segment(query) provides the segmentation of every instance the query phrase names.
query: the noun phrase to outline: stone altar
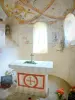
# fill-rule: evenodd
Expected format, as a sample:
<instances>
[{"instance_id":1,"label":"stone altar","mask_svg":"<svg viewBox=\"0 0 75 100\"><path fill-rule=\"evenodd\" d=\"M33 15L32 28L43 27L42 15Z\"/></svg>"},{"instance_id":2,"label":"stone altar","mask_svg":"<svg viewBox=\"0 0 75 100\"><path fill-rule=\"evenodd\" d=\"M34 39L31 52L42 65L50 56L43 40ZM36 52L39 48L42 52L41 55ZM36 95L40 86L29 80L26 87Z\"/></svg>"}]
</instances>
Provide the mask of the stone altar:
<instances>
[{"instance_id":1,"label":"stone altar","mask_svg":"<svg viewBox=\"0 0 75 100\"><path fill-rule=\"evenodd\" d=\"M49 75L52 70L53 66L53 62L49 61L35 61L35 64L32 64L24 63L28 60L18 60L14 62L9 65L10 68L14 69L17 73L17 84L16 91L22 93L33 95L35 95L41 97L46 97L48 92L48 87L49 89L48 84L48 73Z\"/></svg>"}]
</instances>

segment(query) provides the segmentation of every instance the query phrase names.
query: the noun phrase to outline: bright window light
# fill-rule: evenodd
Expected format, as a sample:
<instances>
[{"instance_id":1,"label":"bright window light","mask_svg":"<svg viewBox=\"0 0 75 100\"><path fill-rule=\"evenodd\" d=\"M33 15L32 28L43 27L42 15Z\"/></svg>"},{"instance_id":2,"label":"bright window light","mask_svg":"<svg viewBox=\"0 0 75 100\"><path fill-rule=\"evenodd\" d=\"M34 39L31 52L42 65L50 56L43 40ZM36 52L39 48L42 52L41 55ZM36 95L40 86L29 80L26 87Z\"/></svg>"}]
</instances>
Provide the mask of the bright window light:
<instances>
[{"instance_id":1,"label":"bright window light","mask_svg":"<svg viewBox=\"0 0 75 100\"><path fill-rule=\"evenodd\" d=\"M47 24L43 22L36 22L38 23L34 24L33 33L33 53L47 53L48 51L48 46L47 33Z\"/></svg>"},{"instance_id":2,"label":"bright window light","mask_svg":"<svg viewBox=\"0 0 75 100\"><path fill-rule=\"evenodd\" d=\"M75 16L72 14L68 14L65 19L64 23L64 27L65 37L65 43L66 45L70 44L71 45L75 45Z\"/></svg>"}]
</instances>

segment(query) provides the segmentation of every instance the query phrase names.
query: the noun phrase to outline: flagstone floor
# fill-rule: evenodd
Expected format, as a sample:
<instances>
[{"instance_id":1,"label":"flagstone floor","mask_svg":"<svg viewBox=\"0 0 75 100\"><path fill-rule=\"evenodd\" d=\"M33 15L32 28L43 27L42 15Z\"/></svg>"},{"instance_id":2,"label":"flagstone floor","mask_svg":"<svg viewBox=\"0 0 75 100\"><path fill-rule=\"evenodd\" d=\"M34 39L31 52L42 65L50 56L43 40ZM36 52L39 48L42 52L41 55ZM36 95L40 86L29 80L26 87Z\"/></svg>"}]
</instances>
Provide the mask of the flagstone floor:
<instances>
[{"instance_id":1,"label":"flagstone floor","mask_svg":"<svg viewBox=\"0 0 75 100\"><path fill-rule=\"evenodd\" d=\"M65 95L64 96L67 97L68 92L70 88L69 84L65 82L65 81L59 78L51 75L49 76L49 96L46 99L40 98L40 100L57 100L57 97L55 93L56 90L60 88L64 88L65 91ZM5 98L7 100L28 100L28 98L29 96L26 96L25 94L16 93L12 94ZM38 100L38 99L36 99L33 95L32 100ZM0 95L0 98L2 95ZM3 95L5 95L3 94ZM0 93L1 94L1 93ZM1 100L1 99L0 100Z\"/></svg>"}]
</instances>

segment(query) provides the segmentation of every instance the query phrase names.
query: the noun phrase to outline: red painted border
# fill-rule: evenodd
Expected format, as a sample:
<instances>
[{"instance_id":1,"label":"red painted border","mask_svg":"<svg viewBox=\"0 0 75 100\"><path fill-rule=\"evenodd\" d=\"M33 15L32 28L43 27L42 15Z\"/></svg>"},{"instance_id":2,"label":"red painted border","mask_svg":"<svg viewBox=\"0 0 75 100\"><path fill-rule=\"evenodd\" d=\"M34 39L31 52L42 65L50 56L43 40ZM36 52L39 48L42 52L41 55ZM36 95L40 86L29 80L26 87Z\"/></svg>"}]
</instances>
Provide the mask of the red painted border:
<instances>
[{"instance_id":1,"label":"red painted border","mask_svg":"<svg viewBox=\"0 0 75 100\"><path fill-rule=\"evenodd\" d=\"M44 85L45 81L45 75L39 75L33 74L21 73L17 73L18 81L18 86L26 87L30 88L43 89L44 89L45 83ZM25 86L26 85L21 85L19 82L19 76L22 75L26 75L27 76L32 75L30 76L35 76L35 75L43 78L43 87L34 87L36 86L32 87L31 87L27 85ZM24 78L25 78L25 77L24 76ZM24 81L24 83L25 83L25 82Z\"/></svg>"}]
</instances>

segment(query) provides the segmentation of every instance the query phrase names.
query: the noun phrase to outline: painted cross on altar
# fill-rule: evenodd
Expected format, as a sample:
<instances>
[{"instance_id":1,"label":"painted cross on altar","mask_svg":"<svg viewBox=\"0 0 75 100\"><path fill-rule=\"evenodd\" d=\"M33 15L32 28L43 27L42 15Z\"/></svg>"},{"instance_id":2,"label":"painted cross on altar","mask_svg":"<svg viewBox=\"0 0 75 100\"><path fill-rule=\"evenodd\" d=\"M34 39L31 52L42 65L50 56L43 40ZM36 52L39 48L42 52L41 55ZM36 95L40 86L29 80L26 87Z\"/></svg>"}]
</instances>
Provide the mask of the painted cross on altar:
<instances>
[{"instance_id":1,"label":"painted cross on altar","mask_svg":"<svg viewBox=\"0 0 75 100\"><path fill-rule=\"evenodd\" d=\"M35 80L32 80L32 77L29 77L29 80L25 80L28 81L30 84L31 86L34 81L35 84Z\"/></svg>"},{"instance_id":2,"label":"painted cross on altar","mask_svg":"<svg viewBox=\"0 0 75 100\"><path fill-rule=\"evenodd\" d=\"M34 75L27 74L29 75L25 75L24 79L24 83L27 87L31 87L32 88L37 86L38 82L38 80L36 76Z\"/></svg>"}]
</instances>

